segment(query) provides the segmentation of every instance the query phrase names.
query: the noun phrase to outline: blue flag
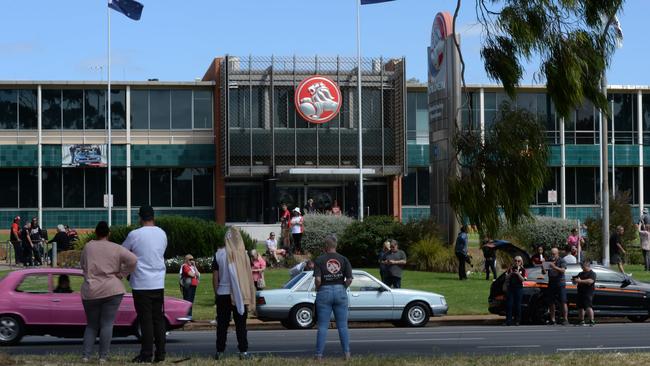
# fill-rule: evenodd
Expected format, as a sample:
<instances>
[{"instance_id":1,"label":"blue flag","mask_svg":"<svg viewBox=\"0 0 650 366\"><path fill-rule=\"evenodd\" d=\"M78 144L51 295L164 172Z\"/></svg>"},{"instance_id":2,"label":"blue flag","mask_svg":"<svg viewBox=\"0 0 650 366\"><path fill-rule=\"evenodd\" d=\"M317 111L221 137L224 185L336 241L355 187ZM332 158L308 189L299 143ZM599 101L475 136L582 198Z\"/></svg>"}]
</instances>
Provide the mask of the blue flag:
<instances>
[{"instance_id":1,"label":"blue flag","mask_svg":"<svg viewBox=\"0 0 650 366\"><path fill-rule=\"evenodd\" d=\"M109 8L111 8L121 13L134 20L140 20L143 8L142 4L134 0L109 0L108 3Z\"/></svg>"},{"instance_id":2,"label":"blue flag","mask_svg":"<svg viewBox=\"0 0 650 366\"><path fill-rule=\"evenodd\" d=\"M379 3L391 1L395 1L393 0L361 0L361 5L366 5Z\"/></svg>"}]
</instances>

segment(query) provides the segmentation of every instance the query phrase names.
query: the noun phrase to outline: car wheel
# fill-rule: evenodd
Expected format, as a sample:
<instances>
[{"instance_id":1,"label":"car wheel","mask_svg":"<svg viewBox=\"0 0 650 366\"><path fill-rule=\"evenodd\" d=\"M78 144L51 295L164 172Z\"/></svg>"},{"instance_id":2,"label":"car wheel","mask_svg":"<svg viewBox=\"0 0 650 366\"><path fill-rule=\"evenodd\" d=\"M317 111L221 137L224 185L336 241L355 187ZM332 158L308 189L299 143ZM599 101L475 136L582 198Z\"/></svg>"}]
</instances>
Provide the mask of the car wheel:
<instances>
[{"instance_id":1,"label":"car wheel","mask_svg":"<svg viewBox=\"0 0 650 366\"><path fill-rule=\"evenodd\" d=\"M427 305L421 302L415 302L408 305L403 312L402 321L406 326L413 327L421 327L427 324L429 320L429 310Z\"/></svg>"},{"instance_id":2,"label":"car wheel","mask_svg":"<svg viewBox=\"0 0 650 366\"><path fill-rule=\"evenodd\" d=\"M628 319L633 322L637 323L641 323L646 321L649 317L650 316L628 316Z\"/></svg>"},{"instance_id":3,"label":"car wheel","mask_svg":"<svg viewBox=\"0 0 650 366\"><path fill-rule=\"evenodd\" d=\"M290 313L289 321L292 328L297 329L309 329L313 327L315 323L315 317L314 306L310 304L299 304L294 307Z\"/></svg>"},{"instance_id":4,"label":"car wheel","mask_svg":"<svg viewBox=\"0 0 650 366\"><path fill-rule=\"evenodd\" d=\"M292 329L292 325L289 319L284 319L280 321L280 322L283 327L287 329Z\"/></svg>"},{"instance_id":5,"label":"car wheel","mask_svg":"<svg viewBox=\"0 0 650 366\"><path fill-rule=\"evenodd\" d=\"M24 335L24 326L21 319L13 315L2 315L0 318L0 345L13 345L18 343Z\"/></svg>"}]
</instances>

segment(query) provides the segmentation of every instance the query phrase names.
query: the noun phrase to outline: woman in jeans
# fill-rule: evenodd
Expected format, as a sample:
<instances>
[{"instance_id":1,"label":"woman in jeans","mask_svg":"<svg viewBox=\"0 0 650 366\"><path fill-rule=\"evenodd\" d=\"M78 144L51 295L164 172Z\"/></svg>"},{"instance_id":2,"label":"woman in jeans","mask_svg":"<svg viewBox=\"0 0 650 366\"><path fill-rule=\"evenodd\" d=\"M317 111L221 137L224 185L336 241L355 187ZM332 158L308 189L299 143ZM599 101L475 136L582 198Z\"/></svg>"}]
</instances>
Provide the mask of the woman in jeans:
<instances>
[{"instance_id":1,"label":"woman in jeans","mask_svg":"<svg viewBox=\"0 0 650 366\"><path fill-rule=\"evenodd\" d=\"M508 283L507 288L507 302L506 321L505 325L513 325L513 316L514 314L515 320L514 325L519 325L521 321L521 305L523 293L523 282L527 280L527 272L523 265L523 260L521 256L516 256L514 259L514 264L507 272L505 280Z\"/></svg>"},{"instance_id":2,"label":"woman in jeans","mask_svg":"<svg viewBox=\"0 0 650 366\"><path fill-rule=\"evenodd\" d=\"M136 269L137 257L129 251L121 246L107 240L109 233L109 225L104 221L100 221L95 230L96 239L86 244L81 255L81 266L84 276L84 282L81 288L81 297L87 320L87 324L84 335L83 348L83 362L89 361L98 332L100 338L99 361L103 363L107 359L113 331L113 324L125 290L121 279Z\"/></svg>"},{"instance_id":3,"label":"woman in jeans","mask_svg":"<svg viewBox=\"0 0 650 366\"><path fill-rule=\"evenodd\" d=\"M191 254L187 254L184 259L184 263L181 267L180 273L181 281L181 289L182 295L184 300L191 302L193 304L195 298L196 290L199 284L200 274L196 266L194 258ZM188 316L189 319L192 320L192 308L191 306Z\"/></svg>"},{"instance_id":4,"label":"woman in jeans","mask_svg":"<svg viewBox=\"0 0 650 366\"><path fill-rule=\"evenodd\" d=\"M314 275L317 292L315 303L316 307L318 326L315 358L318 360L322 359L324 351L331 314L334 313L340 341L346 360L350 358L348 323L348 298L346 290L352 282L352 268L348 258L336 253L337 243L336 236L330 234L325 239L325 253L315 260Z\"/></svg>"}]
</instances>

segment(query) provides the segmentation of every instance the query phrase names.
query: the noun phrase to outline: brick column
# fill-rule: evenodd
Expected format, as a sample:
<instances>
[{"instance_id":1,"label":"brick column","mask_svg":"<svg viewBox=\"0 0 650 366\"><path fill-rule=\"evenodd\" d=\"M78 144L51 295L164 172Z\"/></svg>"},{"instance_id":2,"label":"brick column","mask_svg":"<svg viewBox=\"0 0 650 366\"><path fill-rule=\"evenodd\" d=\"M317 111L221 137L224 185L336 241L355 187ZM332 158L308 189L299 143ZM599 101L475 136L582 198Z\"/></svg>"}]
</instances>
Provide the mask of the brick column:
<instances>
[{"instance_id":1,"label":"brick column","mask_svg":"<svg viewBox=\"0 0 650 366\"><path fill-rule=\"evenodd\" d=\"M402 221L402 175L394 176L389 178L391 183L392 215L400 221Z\"/></svg>"},{"instance_id":2,"label":"brick column","mask_svg":"<svg viewBox=\"0 0 650 366\"><path fill-rule=\"evenodd\" d=\"M223 147L221 143L221 129L222 123L226 123L222 120L221 109L221 58L215 58L203 77L203 81L214 81L215 83L213 94L213 127L215 150L214 183L214 194L215 216L215 221L220 224L225 224L226 219L225 214L225 180L222 161Z\"/></svg>"}]
</instances>

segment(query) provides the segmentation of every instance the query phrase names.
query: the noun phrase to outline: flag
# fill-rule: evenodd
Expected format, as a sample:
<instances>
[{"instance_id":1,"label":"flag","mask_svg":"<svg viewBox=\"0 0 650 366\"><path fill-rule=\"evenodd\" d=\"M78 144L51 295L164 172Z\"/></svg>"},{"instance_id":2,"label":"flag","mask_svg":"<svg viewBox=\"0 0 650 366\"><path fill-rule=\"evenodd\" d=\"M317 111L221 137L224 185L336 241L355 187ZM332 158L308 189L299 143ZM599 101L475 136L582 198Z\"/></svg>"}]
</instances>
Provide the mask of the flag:
<instances>
[{"instance_id":1,"label":"flag","mask_svg":"<svg viewBox=\"0 0 650 366\"><path fill-rule=\"evenodd\" d=\"M393 0L361 0L361 5L366 5L379 3L391 1L395 1Z\"/></svg>"},{"instance_id":2,"label":"flag","mask_svg":"<svg viewBox=\"0 0 650 366\"><path fill-rule=\"evenodd\" d=\"M109 8L111 8L121 13L134 20L140 20L143 8L142 4L134 0L109 0L108 3Z\"/></svg>"}]
</instances>

